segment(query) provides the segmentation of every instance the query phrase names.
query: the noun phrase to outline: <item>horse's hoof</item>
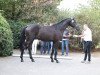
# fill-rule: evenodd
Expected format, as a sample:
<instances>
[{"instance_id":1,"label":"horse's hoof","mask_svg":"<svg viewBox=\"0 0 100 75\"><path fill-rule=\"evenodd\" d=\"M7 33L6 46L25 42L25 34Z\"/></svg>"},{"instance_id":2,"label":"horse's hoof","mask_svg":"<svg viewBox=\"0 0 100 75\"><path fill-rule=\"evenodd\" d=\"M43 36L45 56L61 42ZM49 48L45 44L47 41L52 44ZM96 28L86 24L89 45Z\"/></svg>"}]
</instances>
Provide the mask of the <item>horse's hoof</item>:
<instances>
[{"instance_id":1,"label":"horse's hoof","mask_svg":"<svg viewBox=\"0 0 100 75\"><path fill-rule=\"evenodd\" d=\"M33 60L35 59L31 60L32 62L36 62Z\"/></svg>"},{"instance_id":2,"label":"horse's hoof","mask_svg":"<svg viewBox=\"0 0 100 75\"><path fill-rule=\"evenodd\" d=\"M21 62L24 62L22 59Z\"/></svg>"},{"instance_id":3,"label":"horse's hoof","mask_svg":"<svg viewBox=\"0 0 100 75\"><path fill-rule=\"evenodd\" d=\"M51 60L51 62L54 62L54 60Z\"/></svg>"},{"instance_id":4,"label":"horse's hoof","mask_svg":"<svg viewBox=\"0 0 100 75\"><path fill-rule=\"evenodd\" d=\"M57 59L56 62L56 63L60 63Z\"/></svg>"}]
</instances>

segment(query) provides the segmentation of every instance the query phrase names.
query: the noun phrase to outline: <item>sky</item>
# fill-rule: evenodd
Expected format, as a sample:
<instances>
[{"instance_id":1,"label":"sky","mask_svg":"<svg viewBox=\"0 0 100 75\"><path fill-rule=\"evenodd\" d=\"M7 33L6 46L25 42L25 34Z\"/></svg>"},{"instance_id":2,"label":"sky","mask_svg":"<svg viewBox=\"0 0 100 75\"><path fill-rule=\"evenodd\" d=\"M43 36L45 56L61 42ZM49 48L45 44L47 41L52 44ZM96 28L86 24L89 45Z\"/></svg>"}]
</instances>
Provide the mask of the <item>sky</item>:
<instances>
[{"instance_id":1,"label":"sky","mask_svg":"<svg viewBox=\"0 0 100 75\"><path fill-rule=\"evenodd\" d=\"M85 6L89 6L89 1L91 0L65 0L61 1L60 5L58 7L61 11L63 8L63 10L67 9L71 10L78 9L78 8L80 4Z\"/></svg>"}]
</instances>

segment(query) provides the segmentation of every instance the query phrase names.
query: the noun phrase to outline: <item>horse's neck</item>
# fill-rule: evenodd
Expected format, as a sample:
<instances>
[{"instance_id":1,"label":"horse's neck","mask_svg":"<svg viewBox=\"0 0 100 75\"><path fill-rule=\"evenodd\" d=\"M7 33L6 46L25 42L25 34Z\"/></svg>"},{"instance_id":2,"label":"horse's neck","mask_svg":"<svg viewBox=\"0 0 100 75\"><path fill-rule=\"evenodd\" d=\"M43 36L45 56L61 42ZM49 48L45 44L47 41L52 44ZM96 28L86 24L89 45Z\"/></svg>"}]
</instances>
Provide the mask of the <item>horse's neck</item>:
<instances>
[{"instance_id":1,"label":"horse's neck","mask_svg":"<svg viewBox=\"0 0 100 75\"><path fill-rule=\"evenodd\" d=\"M67 25L68 22L65 22L61 23L54 25L56 29L61 30L59 31L64 32L64 30L68 27L68 23Z\"/></svg>"}]
</instances>

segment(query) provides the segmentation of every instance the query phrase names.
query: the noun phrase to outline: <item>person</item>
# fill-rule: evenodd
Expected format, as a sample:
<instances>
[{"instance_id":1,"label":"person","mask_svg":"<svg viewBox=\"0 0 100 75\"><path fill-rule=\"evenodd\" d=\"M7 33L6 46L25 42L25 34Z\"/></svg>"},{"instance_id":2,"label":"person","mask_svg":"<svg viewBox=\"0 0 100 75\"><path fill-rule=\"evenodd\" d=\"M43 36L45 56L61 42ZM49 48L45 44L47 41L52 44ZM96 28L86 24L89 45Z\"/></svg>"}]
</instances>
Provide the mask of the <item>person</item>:
<instances>
[{"instance_id":1,"label":"person","mask_svg":"<svg viewBox=\"0 0 100 75\"><path fill-rule=\"evenodd\" d=\"M84 55L85 53L83 61L80 62L85 63L87 59L88 56L88 60L87 63L90 63L91 61L91 53L92 39L92 32L90 28L89 28L87 24L84 24L83 27L83 31L81 35L74 35L72 36L78 37L82 37L84 41Z\"/></svg>"},{"instance_id":2,"label":"person","mask_svg":"<svg viewBox=\"0 0 100 75\"><path fill-rule=\"evenodd\" d=\"M41 41L41 47L40 51L41 55L43 54L47 54L46 53L48 46L48 42L44 41Z\"/></svg>"},{"instance_id":3,"label":"person","mask_svg":"<svg viewBox=\"0 0 100 75\"><path fill-rule=\"evenodd\" d=\"M44 46L45 42L43 41L41 41L40 44L41 47L40 50L41 55L45 53L45 52L44 49L45 51Z\"/></svg>"},{"instance_id":4,"label":"person","mask_svg":"<svg viewBox=\"0 0 100 75\"><path fill-rule=\"evenodd\" d=\"M47 54L50 54L51 49L52 50L53 43L54 42L50 41L48 42L47 43L47 47L48 45L47 50Z\"/></svg>"},{"instance_id":5,"label":"person","mask_svg":"<svg viewBox=\"0 0 100 75\"><path fill-rule=\"evenodd\" d=\"M39 45L39 40L37 39L35 39L32 44L32 54L36 54L37 48L38 43Z\"/></svg>"},{"instance_id":6,"label":"person","mask_svg":"<svg viewBox=\"0 0 100 75\"><path fill-rule=\"evenodd\" d=\"M63 34L62 41L62 55L64 55L64 49L65 51L64 47L66 47L66 55L68 55L69 49L68 44L69 46L69 38L71 35L68 30L69 29L66 29Z\"/></svg>"}]
</instances>

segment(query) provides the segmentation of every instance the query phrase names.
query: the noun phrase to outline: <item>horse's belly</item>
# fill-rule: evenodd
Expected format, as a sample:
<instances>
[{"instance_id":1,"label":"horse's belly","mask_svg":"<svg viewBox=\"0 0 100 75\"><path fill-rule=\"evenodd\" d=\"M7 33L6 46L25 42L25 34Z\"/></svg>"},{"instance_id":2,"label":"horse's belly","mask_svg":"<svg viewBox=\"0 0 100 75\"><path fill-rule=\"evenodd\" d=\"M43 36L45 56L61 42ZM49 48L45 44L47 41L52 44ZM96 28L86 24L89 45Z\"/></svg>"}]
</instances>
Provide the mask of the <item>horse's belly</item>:
<instances>
[{"instance_id":1,"label":"horse's belly","mask_svg":"<svg viewBox=\"0 0 100 75\"><path fill-rule=\"evenodd\" d=\"M39 32L38 37L39 40L53 40L53 34L49 32Z\"/></svg>"}]
</instances>

